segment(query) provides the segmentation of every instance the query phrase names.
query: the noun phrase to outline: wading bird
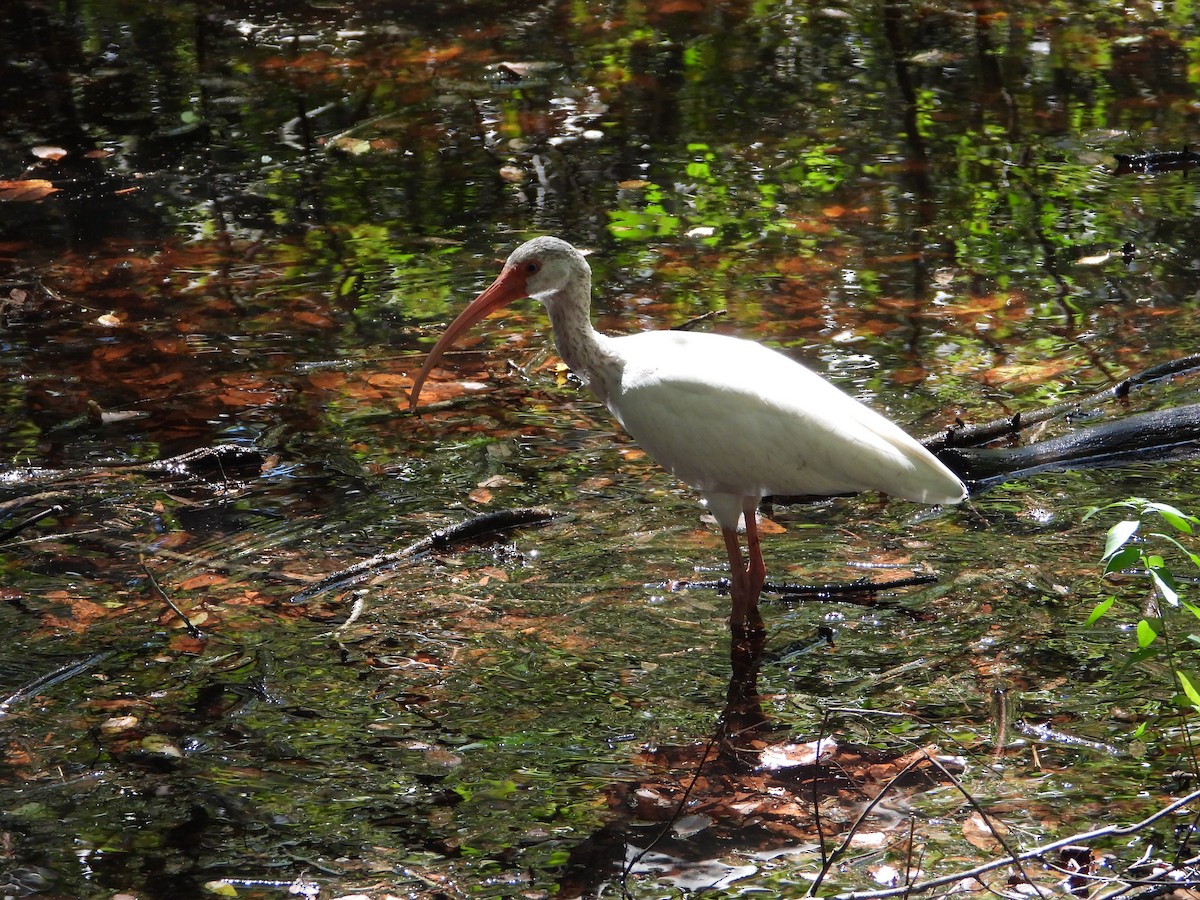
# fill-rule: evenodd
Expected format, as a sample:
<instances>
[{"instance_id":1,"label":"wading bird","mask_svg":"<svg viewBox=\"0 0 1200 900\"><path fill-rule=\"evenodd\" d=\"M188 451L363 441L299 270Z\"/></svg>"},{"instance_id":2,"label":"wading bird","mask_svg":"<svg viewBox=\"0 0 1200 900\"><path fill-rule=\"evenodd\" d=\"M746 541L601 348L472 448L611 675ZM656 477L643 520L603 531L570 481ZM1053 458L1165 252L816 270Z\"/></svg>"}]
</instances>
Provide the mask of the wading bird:
<instances>
[{"instance_id":1,"label":"wading bird","mask_svg":"<svg viewBox=\"0 0 1200 900\"><path fill-rule=\"evenodd\" d=\"M766 495L838 495L871 490L925 504L958 503L967 495L961 480L901 428L787 356L749 340L705 333L653 331L612 338L597 332L590 323L591 270L583 255L566 241L540 236L514 250L494 283L465 308L440 337L413 383L409 407L415 411L423 383L440 358L466 330L495 310L525 296L543 302L548 312L558 355L606 406L635 440L662 466L700 492L721 528L731 567L732 625L735 635L761 635L764 627L757 607L765 576L756 522L757 504ZM748 560L743 560L737 530L744 520Z\"/></svg>"}]
</instances>

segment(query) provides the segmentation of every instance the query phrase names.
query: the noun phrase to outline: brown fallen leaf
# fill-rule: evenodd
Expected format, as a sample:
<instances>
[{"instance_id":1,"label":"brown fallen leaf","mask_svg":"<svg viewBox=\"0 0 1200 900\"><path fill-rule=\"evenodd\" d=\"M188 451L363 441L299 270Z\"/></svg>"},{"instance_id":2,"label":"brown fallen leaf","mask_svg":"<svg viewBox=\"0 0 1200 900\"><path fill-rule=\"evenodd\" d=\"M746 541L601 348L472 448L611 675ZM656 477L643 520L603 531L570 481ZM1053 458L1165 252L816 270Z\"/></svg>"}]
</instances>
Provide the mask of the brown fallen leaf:
<instances>
[{"instance_id":1,"label":"brown fallen leaf","mask_svg":"<svg viewBox=\"0 0 1200 900\"><path fill-rule=\"evenodd\" d=\"M226 576L214 573L203 573L184 580L177 585L178 590L193 590L197 588L206 587L218 584L223 584L228 582L228 577Z\"/></svg>"},{"instance_id":2,"label":"brown fallen leaf","mask_svg":"<svg viewBox=\"0 0 1200 900\"><path fill-rule=\"evenodd\" d=\"M0 180L0 201L15 202L26 202L37 201L59 190L50 181L42 179L29 179L27 180Z\"/></svg>"},{"instance_id":3,"label":"brown fallen leaf","mask_svg":"<svg viewBox=\"0 0 1200 900\"><path fill-rule=\"evenodd\" d=\"M1002 846L996 835L1004 836L1008 830L1000 821L994 818L985 821L978 812L974 812L963 824L963 834L965 838L972 846L990 853L1001 851Z\"/></svg>"}]
</instances>

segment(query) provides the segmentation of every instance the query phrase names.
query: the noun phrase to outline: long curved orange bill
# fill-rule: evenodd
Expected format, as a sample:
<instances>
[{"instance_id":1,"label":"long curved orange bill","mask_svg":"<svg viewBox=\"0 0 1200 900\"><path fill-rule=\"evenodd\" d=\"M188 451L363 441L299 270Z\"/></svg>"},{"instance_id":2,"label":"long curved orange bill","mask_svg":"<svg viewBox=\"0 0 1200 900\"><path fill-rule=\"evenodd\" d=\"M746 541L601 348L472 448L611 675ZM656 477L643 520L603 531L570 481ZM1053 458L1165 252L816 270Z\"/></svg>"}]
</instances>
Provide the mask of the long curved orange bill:
<instances>
[{"instance_id":1,"label":"long curved orange bill","mask_svg":"<svg viewBox=\"0 0 1200 900\"><path fill-rule=\"evenodd\" d=\"M464 332L495 310L527 295L524 273L515 267L506 266L494 282L466 307L448 327L430 352L423 366L414 380L409 397L409 411L416 411L421 390L426 378L444 354Z\"/></svg>"}]
</instances>

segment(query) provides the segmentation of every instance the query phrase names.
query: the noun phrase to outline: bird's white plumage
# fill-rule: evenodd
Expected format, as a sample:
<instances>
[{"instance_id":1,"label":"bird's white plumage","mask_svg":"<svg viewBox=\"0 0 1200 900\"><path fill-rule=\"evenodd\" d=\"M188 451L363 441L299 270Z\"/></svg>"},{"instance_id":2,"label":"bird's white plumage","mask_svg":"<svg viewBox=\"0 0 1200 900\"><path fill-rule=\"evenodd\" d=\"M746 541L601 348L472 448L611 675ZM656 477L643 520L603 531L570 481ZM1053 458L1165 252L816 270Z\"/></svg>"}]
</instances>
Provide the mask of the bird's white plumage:
<instances>
[{"instance_id":1,"label":"bird's white plumage","mask_svg":"<svg viewBox=\"0 0 1200 900\"><path fill-rule=\"evenodd\" d=\"M619 375L606 385L607 405L630 434L656 461L704 494L722 527L735 527L745 499L770 495L828 495L877 490L921 503L956 503L964 497L961 482L902 429L789 357L754 342L713 334L660 331L606 339L605 344L620 361Z\"/></svg>"},{"instance_id":2,"label":"bird's white plumage","mask_svg":"<svg viewBox=\"0 0 1200 900\"><path fill-rule=\"evenodd\" d=\"M526 296L542 301L550 315L559 356L607 406L636 441L661 465L701 492L722 529L731 564L733 607L731 623L746 633L762 635L757 605L765 571L752 514L763 495L832 495L873 490L923 503L957 503L966 497L962 482L915 440L890 421L783 354L752 342L718 335L662 331L612 338L597 333L590 323L591 270L582 254L569 244L550 236L529 241L512 253L498 279L457 317L434 347L414 381L409 403L415 410L423 383L440 357L468 327L515 298ZM743 564L735 530L746 515L748 563Z\"/></svg>"}]
</instances>

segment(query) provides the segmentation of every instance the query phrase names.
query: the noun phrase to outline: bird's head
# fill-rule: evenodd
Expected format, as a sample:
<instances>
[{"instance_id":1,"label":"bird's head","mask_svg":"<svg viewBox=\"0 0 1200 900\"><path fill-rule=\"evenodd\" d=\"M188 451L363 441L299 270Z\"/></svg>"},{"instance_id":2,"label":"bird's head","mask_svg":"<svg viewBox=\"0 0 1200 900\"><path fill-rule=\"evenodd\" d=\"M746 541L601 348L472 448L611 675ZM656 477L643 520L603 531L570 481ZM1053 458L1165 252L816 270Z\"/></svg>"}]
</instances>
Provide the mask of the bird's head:
<instances>
[{"instance_id":1,"label":"bird's head","mask_svg":"<svg viewBox=\"0 0 1200 900\"><path fill-rule=\"evenodd\" d=\"M590 287L590 268L581 253L570 244L557 238L545 236L533 239L521 245L509 257L497 279L461 312L445 331L428 356L422 368L414 380L409 399L410 410L415 410L422 386L432 368L461 335L492 312L520 298L529 297L543 302L549 309L574 280L581 280L585 298Z\"/></svg>"}]
</instances>

